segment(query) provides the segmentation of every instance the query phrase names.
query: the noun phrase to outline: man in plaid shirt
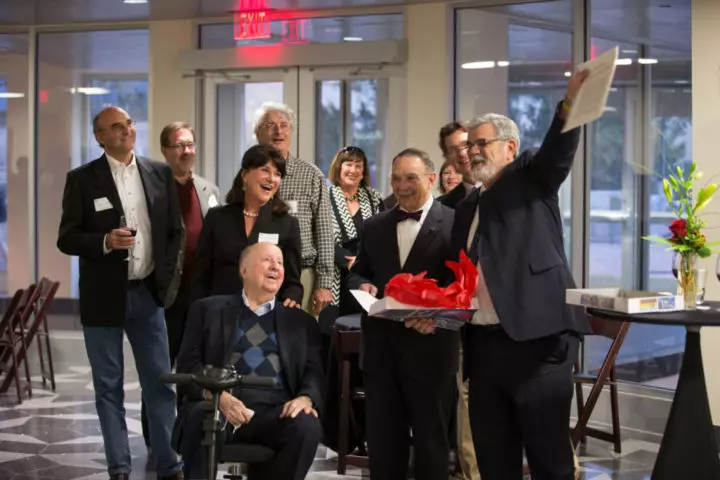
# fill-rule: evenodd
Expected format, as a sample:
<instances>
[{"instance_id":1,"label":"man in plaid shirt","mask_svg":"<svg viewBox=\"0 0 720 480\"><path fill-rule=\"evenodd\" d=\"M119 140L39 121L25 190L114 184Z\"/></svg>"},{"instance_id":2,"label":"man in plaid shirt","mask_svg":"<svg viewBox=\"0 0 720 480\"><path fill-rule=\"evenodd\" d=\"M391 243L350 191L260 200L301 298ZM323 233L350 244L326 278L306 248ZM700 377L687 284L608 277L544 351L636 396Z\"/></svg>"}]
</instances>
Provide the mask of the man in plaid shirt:
<instances>
[{"instance_id":1,"label":"man in plaid shirt","mask_svg":"<svg viewBox=\"0 0 720 480\"><path fill-rule=\"evenodd\" d=\"M259 143L273 146L278 149L287 160L286 175L282 180L279 190L280 197L289 205L291 214L298 218L301 234L301 249L302 263L301 282L304 288L303 309L316 316L332 301L332 292L334 257L334 237L332 216L328 187L324 175L315 165L294 157L290 153L291 134L295 126L295 112L285 104L268 102L263 104L257 114L254 131Z\"/></svg>"}]
</instances>

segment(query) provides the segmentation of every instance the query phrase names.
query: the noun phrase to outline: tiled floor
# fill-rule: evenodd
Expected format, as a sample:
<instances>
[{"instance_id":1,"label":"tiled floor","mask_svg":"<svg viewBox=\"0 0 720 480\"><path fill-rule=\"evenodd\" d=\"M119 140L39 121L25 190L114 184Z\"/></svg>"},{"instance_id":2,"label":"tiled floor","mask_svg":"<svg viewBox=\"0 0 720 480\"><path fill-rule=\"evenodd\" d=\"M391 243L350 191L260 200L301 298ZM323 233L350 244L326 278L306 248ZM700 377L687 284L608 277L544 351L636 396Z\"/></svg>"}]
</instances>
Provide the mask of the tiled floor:
<instances>
[{"instance_id":1,"label":"tiled floor","mask_svg":"<svg viewBox=\"0 0 720 480\"><path fill-rule=\"evenodd\" d=\"M44 391L37 381L33 398L16 407L14 395L0 395L0 480L24 480L39 479L56 480L83 479L102 480L107 479L101 434L95 410L92 386L88 366L66 366L57 376L57 392ZM623 444L623 456L615 455L608 444L591 441L586 451L582 449L580 456L583 480L599 480L618 479L637 480L649 478L658 445L629 440ZM133 465L133 479L155 479L155 475L147 466L147 455L141 433L140 421L139 386L132 371L128 371L126 377L126 407ZM336 464L335 453L321 446L312 472L307 476L308 480L361 478L364 473L357 469L350 469L346 477L335 474Z\"/></svg>"}]
</instances>

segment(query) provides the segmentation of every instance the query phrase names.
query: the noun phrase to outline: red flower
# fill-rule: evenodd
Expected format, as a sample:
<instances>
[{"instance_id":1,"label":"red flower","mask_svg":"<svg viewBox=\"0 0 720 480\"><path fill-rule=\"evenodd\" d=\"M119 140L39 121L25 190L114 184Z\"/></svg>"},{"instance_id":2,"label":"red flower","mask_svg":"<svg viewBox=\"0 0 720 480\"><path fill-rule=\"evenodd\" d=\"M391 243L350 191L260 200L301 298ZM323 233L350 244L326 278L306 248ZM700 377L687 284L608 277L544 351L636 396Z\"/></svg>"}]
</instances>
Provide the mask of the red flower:
<instances>
[{"instance_id":1,"label":"red flower","mask_svg":"<svg viewBox=\"0 0 720 480\"><path fill-rule=\"evenodd\" d=\"M673 237L677 239L681 239L687 236L687 225L686 220L682 219L674 220L669 227L669 229L673 235Z\"/></svg>"}]
</instances>

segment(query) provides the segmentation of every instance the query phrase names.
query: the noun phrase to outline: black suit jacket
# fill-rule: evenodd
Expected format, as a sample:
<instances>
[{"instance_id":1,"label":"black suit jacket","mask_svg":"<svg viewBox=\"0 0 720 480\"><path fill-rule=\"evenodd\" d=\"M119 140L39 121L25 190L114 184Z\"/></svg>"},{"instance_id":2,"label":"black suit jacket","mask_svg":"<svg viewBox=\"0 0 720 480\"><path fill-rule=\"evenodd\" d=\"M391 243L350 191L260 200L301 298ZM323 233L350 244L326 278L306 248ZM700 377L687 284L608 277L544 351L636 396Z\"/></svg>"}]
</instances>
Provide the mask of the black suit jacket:
<instances>
[{"instance_id":1,"label":"black suit jacket","mask_svg":"<svg viewBox=\"0 0 720 480\"><path fill-rule=\"evenodd\" d=\"M459 253L453 254L450 243L454 212L434 200L405 263L401 269L397 237L397 223L394 217L395 208L380 213L368 219L364 224L357 257L348 277L348 284L351 289L357 289L362 283L371 283L378 288L378 298L384 297L384 289L389 280L398 273L406 273L417 274L425 270L429 278L437 279L441 286L447 285L452 279L452 273L445 265L446 259L457 259Z\"/></svg>"},{"instance_id":2,"label":"black suit jacket","mask_svg":"<svg viewBox=\"0 0 720 480\"><path fill-rule=\"evenodd\" d=\"M123 209L107 158L103 156L71 171L67 175L62 204L62 211L57 246L64 254L79 256L80 279L79 283L81 324L88 326L118 326L124 323L128 275L127 250L117 250L103 254L104 236L119 227ZM160 307L162 306L176 266L182 233L180 212L176 189L170 167L166 164L135 156L142 181L150 219L153 247L154 273L147 281ZM113 207L96 212L95 199L107 198Z\"/></svg>"},{"instance_id":3,"label":"black suit jacket","mask_svg":"<svg viewBox=\"0 0 720 480\"><path fill-rule=\"evenodd\" d=\"M519 341L534 339L569 330L581 333L589 332L588 320L574 308L565 304L565 290L575 286L564 252L562 223L558 203L558 191L570 172L580 136L579 128L561 135L563 122L556 116L540 148L536 153L525 152L504 169L496 183L482 193L476 190L456 208L453 235L454 251L466 248L470 227L479 206L479 256L490 295L502 326L510 337Z\"/></svg>"},{"instance_id":4,"label":"black suit jacket","mask_svg":"<svg viewBox=\"0 0 720 480\"><path fill-rule=\"evenodd\" d=\"M454 209L466 198L473 192L474 188L468 185L464 182L459 183L453 190L437 198L438 201L447 207Z\"/></svg>"},{"instance_id":5,"label":"black suit jacket","mask_svg":"<svg viewBox=\"0 0 720 480\"><path fill-rule=\"evenodd\" d=\"M260 208L256 222L249 237L246 234L242 203L234 203L211 209L206 215L197 246L194 284L192 288L192 297L196 299L214 295L236 294L242 292L242 280L239 275L239 258L245 248L258 242L260 234L272 234L278 237L278 246L283 252L285 275L285 280L277 296L282 299L289 298L301 303L303 295L303 288L300 281L301 263L301 242L298 220L290 214L274 214L271 210L271 205L267 204Z\"/></svg>"},{"instance_id":6,"label":"black suit jacket","mask_svg":"<svg viewBox=\"0 0 720 480\"><path fill-rule=\"evenodd\" d=\"M208 297L194 302L190 309L181 347L177 360L177 373L201 373L204 365L225 367L231 360L242 311L246 307L241 294ZM320 355L320 333L316 320L306 312L296 308L284 308L278 300L275 305L276 315L275 325L280 361L287 385L293 398L305 395L311 398L316 410L322 411L324 377ZM194 385L183 388L183 403L202 401L200 389Z\"/></svg>"}]
</instances>

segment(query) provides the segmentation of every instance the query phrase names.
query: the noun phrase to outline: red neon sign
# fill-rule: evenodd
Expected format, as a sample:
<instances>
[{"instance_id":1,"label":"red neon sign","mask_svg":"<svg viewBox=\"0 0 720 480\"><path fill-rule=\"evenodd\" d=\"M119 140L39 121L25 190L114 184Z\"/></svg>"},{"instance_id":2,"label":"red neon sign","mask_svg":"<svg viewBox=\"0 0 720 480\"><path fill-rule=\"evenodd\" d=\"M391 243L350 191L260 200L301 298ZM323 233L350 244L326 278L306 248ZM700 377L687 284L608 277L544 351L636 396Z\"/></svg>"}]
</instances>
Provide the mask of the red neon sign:
<instances>
[{"instance_id":1,"label":"red neon sign","mask_svg":"<svg viewBox=\"0 0 720 480\"><path fill-rule=\"evenodd\" d=\"M306 31L309 24L307 19L292 19L272 18L280 15L273 15L272 9L266 4L266 0L237 0L234 16L234 40L241 41L272 38L271 21L276 20L281 20L281 37L277 43L288 44L297 44L310 43Z\"/></svg>"},{"instance_id":2,"label":"red neon sign","mask_svg":"<svg viewBox=\"0 0 720 480\"><path fill-rule=\"evenodd\" d=\"M265 6L265 0L238 0L237 8L234 14L234 37L236 41L267 38L271 37L270 18L270 13Z\"/></svg>"}]
</instances>

